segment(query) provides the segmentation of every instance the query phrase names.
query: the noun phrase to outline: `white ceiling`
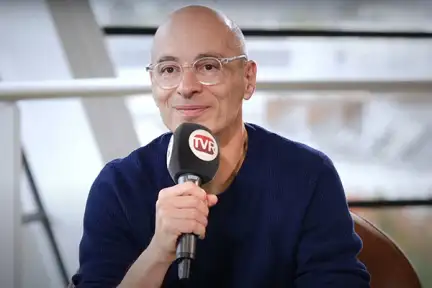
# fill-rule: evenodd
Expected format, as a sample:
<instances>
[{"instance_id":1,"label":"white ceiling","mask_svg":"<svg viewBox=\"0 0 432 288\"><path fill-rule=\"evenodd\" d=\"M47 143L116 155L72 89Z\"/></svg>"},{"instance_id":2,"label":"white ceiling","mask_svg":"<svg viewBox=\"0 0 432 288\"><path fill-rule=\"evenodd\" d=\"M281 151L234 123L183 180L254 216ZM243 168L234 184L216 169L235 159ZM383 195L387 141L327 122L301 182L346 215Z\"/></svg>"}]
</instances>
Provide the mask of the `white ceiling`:
<instances>
[{"instance_id":1,"label":"white ceiling","mask_svg":"<svg viewBox=\"0 0 432 288\"><path fill-rule=\"evenodd\" d=\"M276 29L281 28L316 29L373 30L377 31L382 30L432 31L432 1L418 0L403 1L399 0L364 1L344 0L306 0L238 1L220 0L191 1L179 0L175 1L163 0L144 1L140 0L90 0L100 25L132 25L151 27L157 26L168 13L177 8L190 4L206 5L223 11L236 21L243 28L267 28Z\"/></svg>"}]
</instances>

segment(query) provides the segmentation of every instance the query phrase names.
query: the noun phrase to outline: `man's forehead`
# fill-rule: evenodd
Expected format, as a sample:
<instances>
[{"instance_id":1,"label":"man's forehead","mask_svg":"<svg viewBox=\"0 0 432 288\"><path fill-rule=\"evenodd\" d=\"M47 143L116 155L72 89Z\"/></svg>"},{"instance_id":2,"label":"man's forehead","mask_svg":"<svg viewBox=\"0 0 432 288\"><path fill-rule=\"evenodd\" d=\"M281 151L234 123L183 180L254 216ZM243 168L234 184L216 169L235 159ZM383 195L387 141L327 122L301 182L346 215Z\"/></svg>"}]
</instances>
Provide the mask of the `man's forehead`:
<instances>
[{"instance_id":1,"label":"man's forehead","mask_svg":"<svg viewBox=\"0 0 432 288\"><path fill-rule=\"evenodd\" d=\"M152 55L152 62L157 61L162 57L188 58L183 60L191 61L205 55L217 57L225 57L229 54L238 54L234 51L238 48L236 36L223 18L217 17L202 17L210 15L193 15L185 13L171 18L159 27L153 40Z\"/></svg>"},{"instance_id":2,"label":"man's forehead","mask_svg":"<svg viewBox=\"0 0 432 288\"><path fill-rule=\"evenodd\" d=\"M183 37L178 33L174 33L171 35L167 35L163 38L155 39L152 50L152 61L172 60L179 61L192 61L204 57L215 57L220 58L227 57L232 54L236 54L228 38L224 35L212 34L210 38L209 35L205 35L201 36L196 34L194 35L186 35Z\"/></svg>"}]
</instances>

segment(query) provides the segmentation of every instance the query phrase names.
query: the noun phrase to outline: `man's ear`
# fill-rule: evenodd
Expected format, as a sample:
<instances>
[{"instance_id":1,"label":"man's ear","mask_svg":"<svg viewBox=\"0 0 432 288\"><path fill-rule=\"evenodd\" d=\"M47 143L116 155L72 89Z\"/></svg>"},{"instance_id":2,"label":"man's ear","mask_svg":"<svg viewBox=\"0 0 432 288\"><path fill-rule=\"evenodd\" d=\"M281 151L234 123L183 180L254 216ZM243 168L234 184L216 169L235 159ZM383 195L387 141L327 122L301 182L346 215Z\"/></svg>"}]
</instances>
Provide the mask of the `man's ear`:
<instances>
[{"instance_id":1,"label":"man's ear","mask_svg":"<svg viewBox=\"0 0 432 288\"><path fill-rule=\"evenodd\" d=\"M249 100L255 92L256 86L257 66L255 62L251 60L249 60L246 65L245 72L245 88L244 97L242 97L246 100Z\"/></svg>"}]
</instances>

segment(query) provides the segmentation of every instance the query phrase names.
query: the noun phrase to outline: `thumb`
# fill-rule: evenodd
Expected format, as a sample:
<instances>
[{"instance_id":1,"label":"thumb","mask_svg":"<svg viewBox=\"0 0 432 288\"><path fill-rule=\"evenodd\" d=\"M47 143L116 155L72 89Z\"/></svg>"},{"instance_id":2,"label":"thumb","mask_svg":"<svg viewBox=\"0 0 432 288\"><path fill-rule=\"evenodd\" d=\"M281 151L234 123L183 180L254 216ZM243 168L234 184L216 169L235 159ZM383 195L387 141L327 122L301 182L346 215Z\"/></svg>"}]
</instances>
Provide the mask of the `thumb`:
<instances>
[{"instance_id":1,"label":"thumb","mask_svg":"<svg viewBox=\"0 0 432 288\"><path fill-rule=\"evenodd\" d=\"M211 207L215 205L217 203L218 199L216 195L211 194L207 194L207 202L209 207Z\"/></svg>"}]
</instances>

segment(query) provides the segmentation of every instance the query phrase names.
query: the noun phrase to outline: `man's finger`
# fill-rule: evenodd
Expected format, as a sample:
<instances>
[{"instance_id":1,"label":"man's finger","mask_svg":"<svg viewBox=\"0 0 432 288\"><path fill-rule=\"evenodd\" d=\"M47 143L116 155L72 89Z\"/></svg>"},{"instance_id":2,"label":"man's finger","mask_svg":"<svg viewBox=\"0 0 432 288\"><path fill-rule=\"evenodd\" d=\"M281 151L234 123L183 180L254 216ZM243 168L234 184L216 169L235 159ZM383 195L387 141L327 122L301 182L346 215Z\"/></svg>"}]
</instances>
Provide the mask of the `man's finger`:
<instances>
[{"instance_id":1,"label":"man's finger","mask_svg":"<svg viewBox=\"0 0 432 288\"><path fill-rule=\"evenodd\" d=\"M206 192L195 184L191 182L187 182L185 183L179 184L174 186L162 189L159 194L159 199L163 199L163 198L179 196L186 195L190 195L195 196L204 201L206 198Z\"/></svg>"}]
</instances>

